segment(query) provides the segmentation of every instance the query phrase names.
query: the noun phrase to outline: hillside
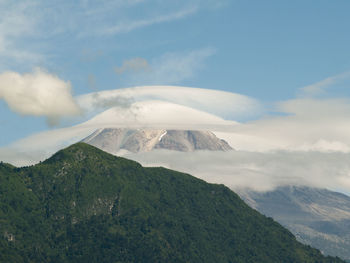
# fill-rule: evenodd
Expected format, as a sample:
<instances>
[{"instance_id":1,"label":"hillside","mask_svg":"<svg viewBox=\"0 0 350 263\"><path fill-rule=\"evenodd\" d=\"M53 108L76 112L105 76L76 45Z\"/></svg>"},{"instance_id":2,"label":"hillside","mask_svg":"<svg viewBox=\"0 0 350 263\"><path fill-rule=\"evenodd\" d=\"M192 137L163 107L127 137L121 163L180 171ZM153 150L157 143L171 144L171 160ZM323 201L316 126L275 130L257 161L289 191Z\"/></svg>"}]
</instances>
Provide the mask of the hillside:
<instances>
[{"instance_id":1,"label":"hillside","mask_svg":"<svg viewBox=\"0 0 350 263\"><path fill-rule=\"evenodd\" d=\"M270 218L265 217L249 207L234 193L223 185L210 184L186 174L161 168L144 168L136 162L111 155L84 143L79 143L60 151L46 161L31 167L17 168L4 164L0 164L0 230L3 237L0 242L0 262L343 262L339 259L322 256L319 251L299 243L292 234Z\"/></svg>"}]
</instances>

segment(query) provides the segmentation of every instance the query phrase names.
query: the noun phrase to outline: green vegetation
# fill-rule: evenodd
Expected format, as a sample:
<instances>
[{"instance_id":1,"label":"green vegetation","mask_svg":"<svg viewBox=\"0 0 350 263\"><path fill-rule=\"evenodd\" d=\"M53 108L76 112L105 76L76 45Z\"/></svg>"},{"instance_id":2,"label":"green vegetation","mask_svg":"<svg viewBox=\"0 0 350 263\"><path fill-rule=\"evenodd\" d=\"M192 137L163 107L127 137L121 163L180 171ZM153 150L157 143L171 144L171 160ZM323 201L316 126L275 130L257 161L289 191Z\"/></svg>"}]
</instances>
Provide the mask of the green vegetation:
<instances>
[{"instance_id":1,"label":"green vegetation","mask_svg":"<svg viewBox=\"0 0 350 263\"><path fill-rule=\"evenodd\" d=\"M17 168L0 163L0 262L176 262L343 262L338 258L325 257L317 250L299 243L292 234L277 223L250 208L234 193L223 185L210 184L189 175L162 168L143 168L140 164L126 159L113 156L86 144L79 143L59 152L44 162L31 167Z\"/></svg>"}]
</instances>

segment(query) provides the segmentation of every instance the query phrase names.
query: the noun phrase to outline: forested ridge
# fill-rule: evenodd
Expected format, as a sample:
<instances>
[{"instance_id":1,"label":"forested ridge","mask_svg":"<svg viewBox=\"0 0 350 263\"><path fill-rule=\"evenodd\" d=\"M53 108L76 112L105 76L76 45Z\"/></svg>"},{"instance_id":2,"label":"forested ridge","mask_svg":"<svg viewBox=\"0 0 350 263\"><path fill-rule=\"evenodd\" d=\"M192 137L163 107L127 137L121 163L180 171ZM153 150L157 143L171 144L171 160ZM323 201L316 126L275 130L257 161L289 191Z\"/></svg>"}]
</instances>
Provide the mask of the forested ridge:
<instances>
[{"instance_id":1,"label":"forested ridge","mask_svg":"<svg viewBox=\"0 0 350 263\"><path fill-rule=\"evenodd\" d=\"M223 185L210 184L189 175L163 168L145 168L136 162L108 154L96 148L83 143L78 143L60 151L47 160L34 166L19 168L4 163L0 163L0 262L169 262L336 262L344 262L337 258L325 257L317 250L297 242L292 234L270 218L265 217L249 207L233 192Z\"/></svg>"}]
</instances>

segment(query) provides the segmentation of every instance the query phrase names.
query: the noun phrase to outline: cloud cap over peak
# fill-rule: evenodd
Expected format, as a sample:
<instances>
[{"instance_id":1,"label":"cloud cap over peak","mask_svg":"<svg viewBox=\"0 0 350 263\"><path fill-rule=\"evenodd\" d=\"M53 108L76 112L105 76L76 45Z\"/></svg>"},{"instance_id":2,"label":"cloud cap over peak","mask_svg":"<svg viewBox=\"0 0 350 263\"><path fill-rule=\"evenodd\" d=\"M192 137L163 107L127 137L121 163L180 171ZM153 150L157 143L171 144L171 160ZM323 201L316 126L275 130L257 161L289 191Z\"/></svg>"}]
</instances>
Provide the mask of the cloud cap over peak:
<instances>
[{"instance_id":1,"label":"cloud cap over peak","mask_svg":"<svg viewBox=\"0 0 350 263\"><path fill-rule=\"evenodd\" d=\"M113 99L117 102L121 101L130 101L134 102L154 100L158 100L178 104L216 115L226 119L235 120L239 120L245 118L262 114L262 107L259 102L252 98L243 95L225 91L197 88L177 86L167 86L142 86L91 93L77 97L77 99L81 107L87 110L95 109L98 104L100 108L102 104L101 102L108 100L109 103L105 106L110 106ZM117 104L113 106L118 106L118 102Z\"/></svg>"}]
</instances>

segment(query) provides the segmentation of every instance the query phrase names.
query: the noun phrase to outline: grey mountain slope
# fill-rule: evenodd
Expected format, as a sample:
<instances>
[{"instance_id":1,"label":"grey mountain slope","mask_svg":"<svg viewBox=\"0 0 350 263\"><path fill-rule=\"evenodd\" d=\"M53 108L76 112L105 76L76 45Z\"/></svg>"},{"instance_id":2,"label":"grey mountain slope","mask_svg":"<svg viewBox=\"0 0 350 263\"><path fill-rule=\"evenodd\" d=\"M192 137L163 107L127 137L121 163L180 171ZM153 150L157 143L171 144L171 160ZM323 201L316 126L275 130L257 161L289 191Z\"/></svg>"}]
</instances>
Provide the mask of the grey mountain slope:
<instances>
[{"instance_id":1,"label":"grey mountain slope","mask_svg":"<svg viewBox=\"0 0 350 263\"><path fill-rule=\"evenodd\" d=\"M107 128L96 130L94 133L82 140L84 142L111 153L116 153L121 150L126 150L133 153L150 151L154 149L163 149L187 152L190 152L198 150L223 151L233 150L227 142L216 137L212 132L208 131L178 130L171 130L139 129L135 130L131 129Z\"/></svg>"},{"instance_id":2,"label":"grey mountain slope","mask_svg":"<svg viewBox=\"0 0 350 263\"><path fill-rule=\"evenodd\" d=\"M350 197L343 194L323 189L304 187L280 187L273 191L264 193L260 193L251 191L240 191L241 197L249 204L260 212L273 218L286 227L301 241L319 249L324 253L328 255L336 255L341 257L350 261Z\"/></svg>"}]
</instances>

